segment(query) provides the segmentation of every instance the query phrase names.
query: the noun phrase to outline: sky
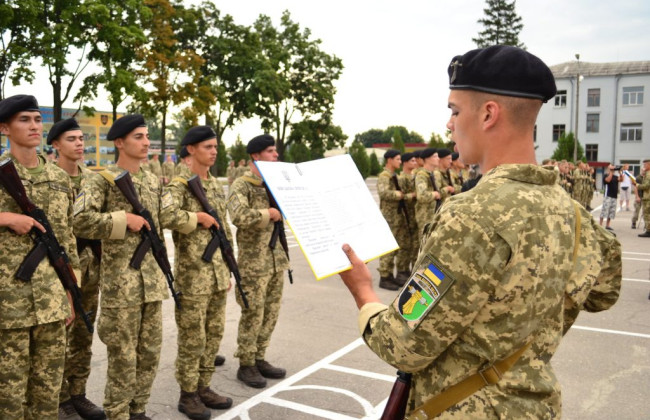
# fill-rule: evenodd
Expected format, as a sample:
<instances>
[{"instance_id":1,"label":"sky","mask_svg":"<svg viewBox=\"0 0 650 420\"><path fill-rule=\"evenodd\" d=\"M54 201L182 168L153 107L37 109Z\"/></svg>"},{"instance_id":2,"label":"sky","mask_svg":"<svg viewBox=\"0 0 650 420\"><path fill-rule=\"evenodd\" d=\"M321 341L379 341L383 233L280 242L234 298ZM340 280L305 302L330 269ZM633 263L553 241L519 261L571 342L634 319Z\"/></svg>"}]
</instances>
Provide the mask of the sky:
<instances>
[{"instance_id":1,"label":"sky","mask_svg":"<svg viewBox=\"0 0 650 420\"><path fill-rule=\"evenodd\" d=\"M348 143L358 134L373 128L384 129L389 126L400 125L418 133L428 140L432 133L444 134L449 114L447 106L448 88L447 68L452 58L476 47L472 40L483 27L476 20L484 17L485 0L458 0L446 2L431 0L330 0L326 2L303 0L233 0L213 2L223 14L231 14L238 24L251 25L261 13L269 16L277 27L283 11L289 10L292 20L311 30L313 39L320 39L322 51L341 57L344 67L341 77L335 84L337 90L333 120L349 136ZM574 60L579 53L581 62L650 61L650 39L647 34L650 23L650 2L646 0L622 0L617 2L598 0L518 0L515 9L525 24L519 38L530 52L539 56L548 66ZM17 87L7 86L5 94L35 93L41 105L51 105L52 98L45 68L38 72L42 84ZM239 134L244 142L261 132L258 121L244 121L223 135L226 145L232 144ZM91 103L97 110L110 110L108 104L99 100ZM76 106L70 101L63 105L70 108Z\"/></svg>"}]
</instances>

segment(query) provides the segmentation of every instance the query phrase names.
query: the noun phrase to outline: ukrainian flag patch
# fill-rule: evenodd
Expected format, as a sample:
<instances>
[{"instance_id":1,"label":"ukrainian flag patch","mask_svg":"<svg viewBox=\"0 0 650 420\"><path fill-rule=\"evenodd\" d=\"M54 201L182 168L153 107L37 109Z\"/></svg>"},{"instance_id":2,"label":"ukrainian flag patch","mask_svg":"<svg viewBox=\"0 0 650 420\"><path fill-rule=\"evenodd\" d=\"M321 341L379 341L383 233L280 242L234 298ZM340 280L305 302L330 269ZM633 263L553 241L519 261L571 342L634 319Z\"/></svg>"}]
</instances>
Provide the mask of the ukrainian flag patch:
<instances>
[{"instance_id":1,"label":"ukrainian flag patch","mask_svg":"<svg viewBox=\"0 0 650 420\"><path fill-rule=\"evenodd\" d=\"M426 255L422 260L393 303L394 308L406 322L410 329L414 331L429 311L434 308L449 289L455 281L432 256Z\"/></svg>"}]
</instances>

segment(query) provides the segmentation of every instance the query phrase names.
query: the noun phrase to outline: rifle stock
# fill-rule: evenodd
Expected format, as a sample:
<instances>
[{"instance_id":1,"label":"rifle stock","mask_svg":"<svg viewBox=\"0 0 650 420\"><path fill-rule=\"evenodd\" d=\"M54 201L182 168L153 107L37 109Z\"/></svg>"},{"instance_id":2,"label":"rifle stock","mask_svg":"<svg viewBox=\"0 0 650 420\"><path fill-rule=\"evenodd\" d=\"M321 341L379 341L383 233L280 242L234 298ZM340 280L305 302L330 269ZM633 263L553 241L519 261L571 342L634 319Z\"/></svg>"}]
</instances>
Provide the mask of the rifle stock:
<instances>
[{"instance_id":1,"label":"rifle stock","mask_svg":"<svg viewBox=\"0 0 650 420\"><path fill-rule=\"evenodd\" d=\"M405 417L406 407L410 391L411 383L411 374L400 371L397 372L398 375L390 394L384 411L381 417L381 420L403 420Z\"/></svg>"},{"instance_id":2,"label":"rifle stock","mask_svg":"<svg viewBox=\"0 0 650 420\"><path fill-rule=\"evenodd\" d=\"M205 212L209 214L216 220L220 227L211 226L210 230L212 234L212 238L205 250L202 258L208 262L212 260L211 256L216 250L216 246L220 247L224 261L226 262L231 272L235 278L236 285L240 293L241 298L245 308L250 308L241 283L241 278L232 247L223 230L223 225L216 211L208 201L200 179L196 174L188 180L188 186L194 197L198 200ZM210 254L210 257L206 260L206 254Z\"/></svg>"},{"instance_id":3,"label":"rifle stock","mask_svg":"<svg viewBox=\"0 0 650 420\"><path fill-rule=\"evenodd\" d=\"M0 163L0 181L9 195L13 198L25 215L31 217L45 227L46 233L34 227L30 230L30 235L35 244L35 246L22 263L16 276L23 281L29 281L41 260L47 255L48 259L55 270L64 289L70 293L75 313L81 316L89 332L94 333L94 328L88 314L84 310L81 301L82 297L75 274L70 263L68 255L58 241L48 220L43 210L37 207L27 196L26 192L12 160L6 159Z\"/></svg>"},{"instance_id":4,"label":"rifle stock","mask_svg":"<svg viewBox=\"0 0 650 420\"><path fill-rule=\"evenodd\" d=\"M169 288L177 308L180 309L181 305L180 300L180 293L176 292L174 288L174 279L171 266L168 259L165 244L158 234L157 228L154 222L151 214L141 203L138 198L136 190L128 171L124 171L115 178L115 184L122 193L133 208L134 213L142 217L148 222L150 229L142 228L140 232L142 240L132 258L130 264L137 264L138 268L147 251L151 248L153 256L161 270L164 274Z\"/></svg>"}]
</instances>

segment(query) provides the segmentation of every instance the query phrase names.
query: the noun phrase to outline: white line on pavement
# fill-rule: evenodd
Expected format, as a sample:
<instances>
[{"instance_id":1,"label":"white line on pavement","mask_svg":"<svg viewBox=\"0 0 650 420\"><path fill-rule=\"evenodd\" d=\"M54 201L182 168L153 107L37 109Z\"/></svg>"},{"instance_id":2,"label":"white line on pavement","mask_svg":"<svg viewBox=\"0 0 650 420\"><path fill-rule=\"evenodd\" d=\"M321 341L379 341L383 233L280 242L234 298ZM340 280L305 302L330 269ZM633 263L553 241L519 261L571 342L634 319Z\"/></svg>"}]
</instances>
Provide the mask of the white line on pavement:
<instances>
[{"instance_id":1,"label":"white line on pavement","mask_svg":"<svg viewBox=\"0 0 650 420\"><path fill-rule=\"evenodd\" d=\"M369 378L383 380L389 382L394 382L397 377L377 373L368 371L361 370L335 365L330 364L330 365L323 366L323 368L339 372L356 375Z\"/></svg>"},{"instance_id":2,"label":"white line on pavement","mask_svg":"<svg viewBox=\"0 0 650 420\"><path fill-rule=\"evenodd\" d=\"M624 278L621 280L625 281L640 282L646 283L650 283L650 280L644 279L625 278Z\"/></svg>"},{"instance_id":3,"label":"white line on pavement","mask_svg":"<svg viewBox=\"0 0 650 420\"><path fill-rule=\"evenodd\" d=\"M577 329L595 332L600 332L612 334L625 335L644 338L650 338L650 334L635 333L631 332L622 331L606 329L597 328L580 326L572 326L571 329Z\"/></svg>"}]
</instances>

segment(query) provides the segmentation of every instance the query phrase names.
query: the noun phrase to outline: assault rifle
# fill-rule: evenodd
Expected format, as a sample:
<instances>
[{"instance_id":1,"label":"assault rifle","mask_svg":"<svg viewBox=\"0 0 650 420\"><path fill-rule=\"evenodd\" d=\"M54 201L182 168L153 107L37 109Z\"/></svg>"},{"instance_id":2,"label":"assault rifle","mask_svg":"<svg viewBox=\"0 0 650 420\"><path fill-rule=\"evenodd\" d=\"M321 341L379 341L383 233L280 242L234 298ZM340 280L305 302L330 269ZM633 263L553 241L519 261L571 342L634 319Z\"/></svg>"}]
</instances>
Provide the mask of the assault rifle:
<instances>
[{"instance_id":1,"label":"assault rifle","mask_svg":"<svg viewBox=\"0 0 650 420\"><path fill-rule=\"evenodd\" d=\"M46 232L34 227L30 230L30 235L35 245L25 258L17 270L16 277L25 282L29 282L40 262L47 256L65 290L70 293L75 313L81 316L89 332L93 333L94 329L89 317L90 314L85 312L82 306L82 295L68 256L58 241L48 220L43 210L38 207L29 199L12 159L5 159L0 164L0 180L6 191L15 201L25 215L31 217L43 226Z\"/></svg>"},{"instance_id":2,"label":"assault rifle","mask_svg":"<svg viewBox=\"0 0 650 420\"><path fill-rule=\"evenodd\" d=\"M281 216L279 221L274 222L274 228L269 244L270 249L275 249L278 239L280 240L281 245L284 250L288 260L289 260L289 253L285 230L283 221ZM265 182L264 185L269 201L270 207L274 208L280 211L279 207L275 199L269 189ZM292 270L289 267L288 274L290 283L293 284Z\"/></svg>"},{"instance_id":3,"label":"assault rifle","mask_svg":"<svg viewBox=\"0 0 650 420\"><path fill-rule=\"evenodd\" d=\"M397 377L390 394L383 413L380 420L403 420L405 416L406 407L409 395L411 384L411 374L400 371L397 371Z\"/></svg>"},{"instance_id":4,"label":"assault rifle","mask_svg":"<svg viewBox=\"0 0 650 420\"><path fill-rule=\"evenodd\" d=\"M399 184L396 174L393 173L391 178L397 191L403 192L403 198L399 202L398 206L398 210L402 211L403 215L404 215L409 235L410 236L412 235L410 227L410 220L406 202L404 197L405 195L402 190Z\"/></svg>"},{"instance_id":5,"label":"assault rifle","mask_svg":"<svg viewBox=\"0 0 650 420\"><path fill-rule=\"evenodd\" d=\"M171 267L168 258L165 244L158 234L157 229L150 212L143 206L139 200L134 186L132 180L128 171L124 171L114 179L115 184L122 193L133 208L134 213L144 218L150 226L150 230L143 227L140 231L142 239L130 261L130 266L135 269L139 270L143 259L150 249L158 265L166 277L167 283L177 308L180 309L181 305L180 300L180 293L176 292L174 288L174 279Z\"/></svg>"},{"instance_id":6,"label":"assault rifle","mask_svg":"<svg viewBox=\"0 0 650 420\"><path fill-rule=\"evenodd\" d=\"M227 264L230 271L233 275L243 303L245 308L249 308L248 302L241 283L241 278L232 247L223 229L223 225L216 210L209 203L200 179L196 174L188 180L187 184L194 197L198 200L205 212L211 216L216 220L220 227L218 229L215 225L210 226L210 230L212 238L206 247L202 255L202 259L207 262L211 262L217 247L220 248L223 259Z\"/></svg>"}]
</instances>

